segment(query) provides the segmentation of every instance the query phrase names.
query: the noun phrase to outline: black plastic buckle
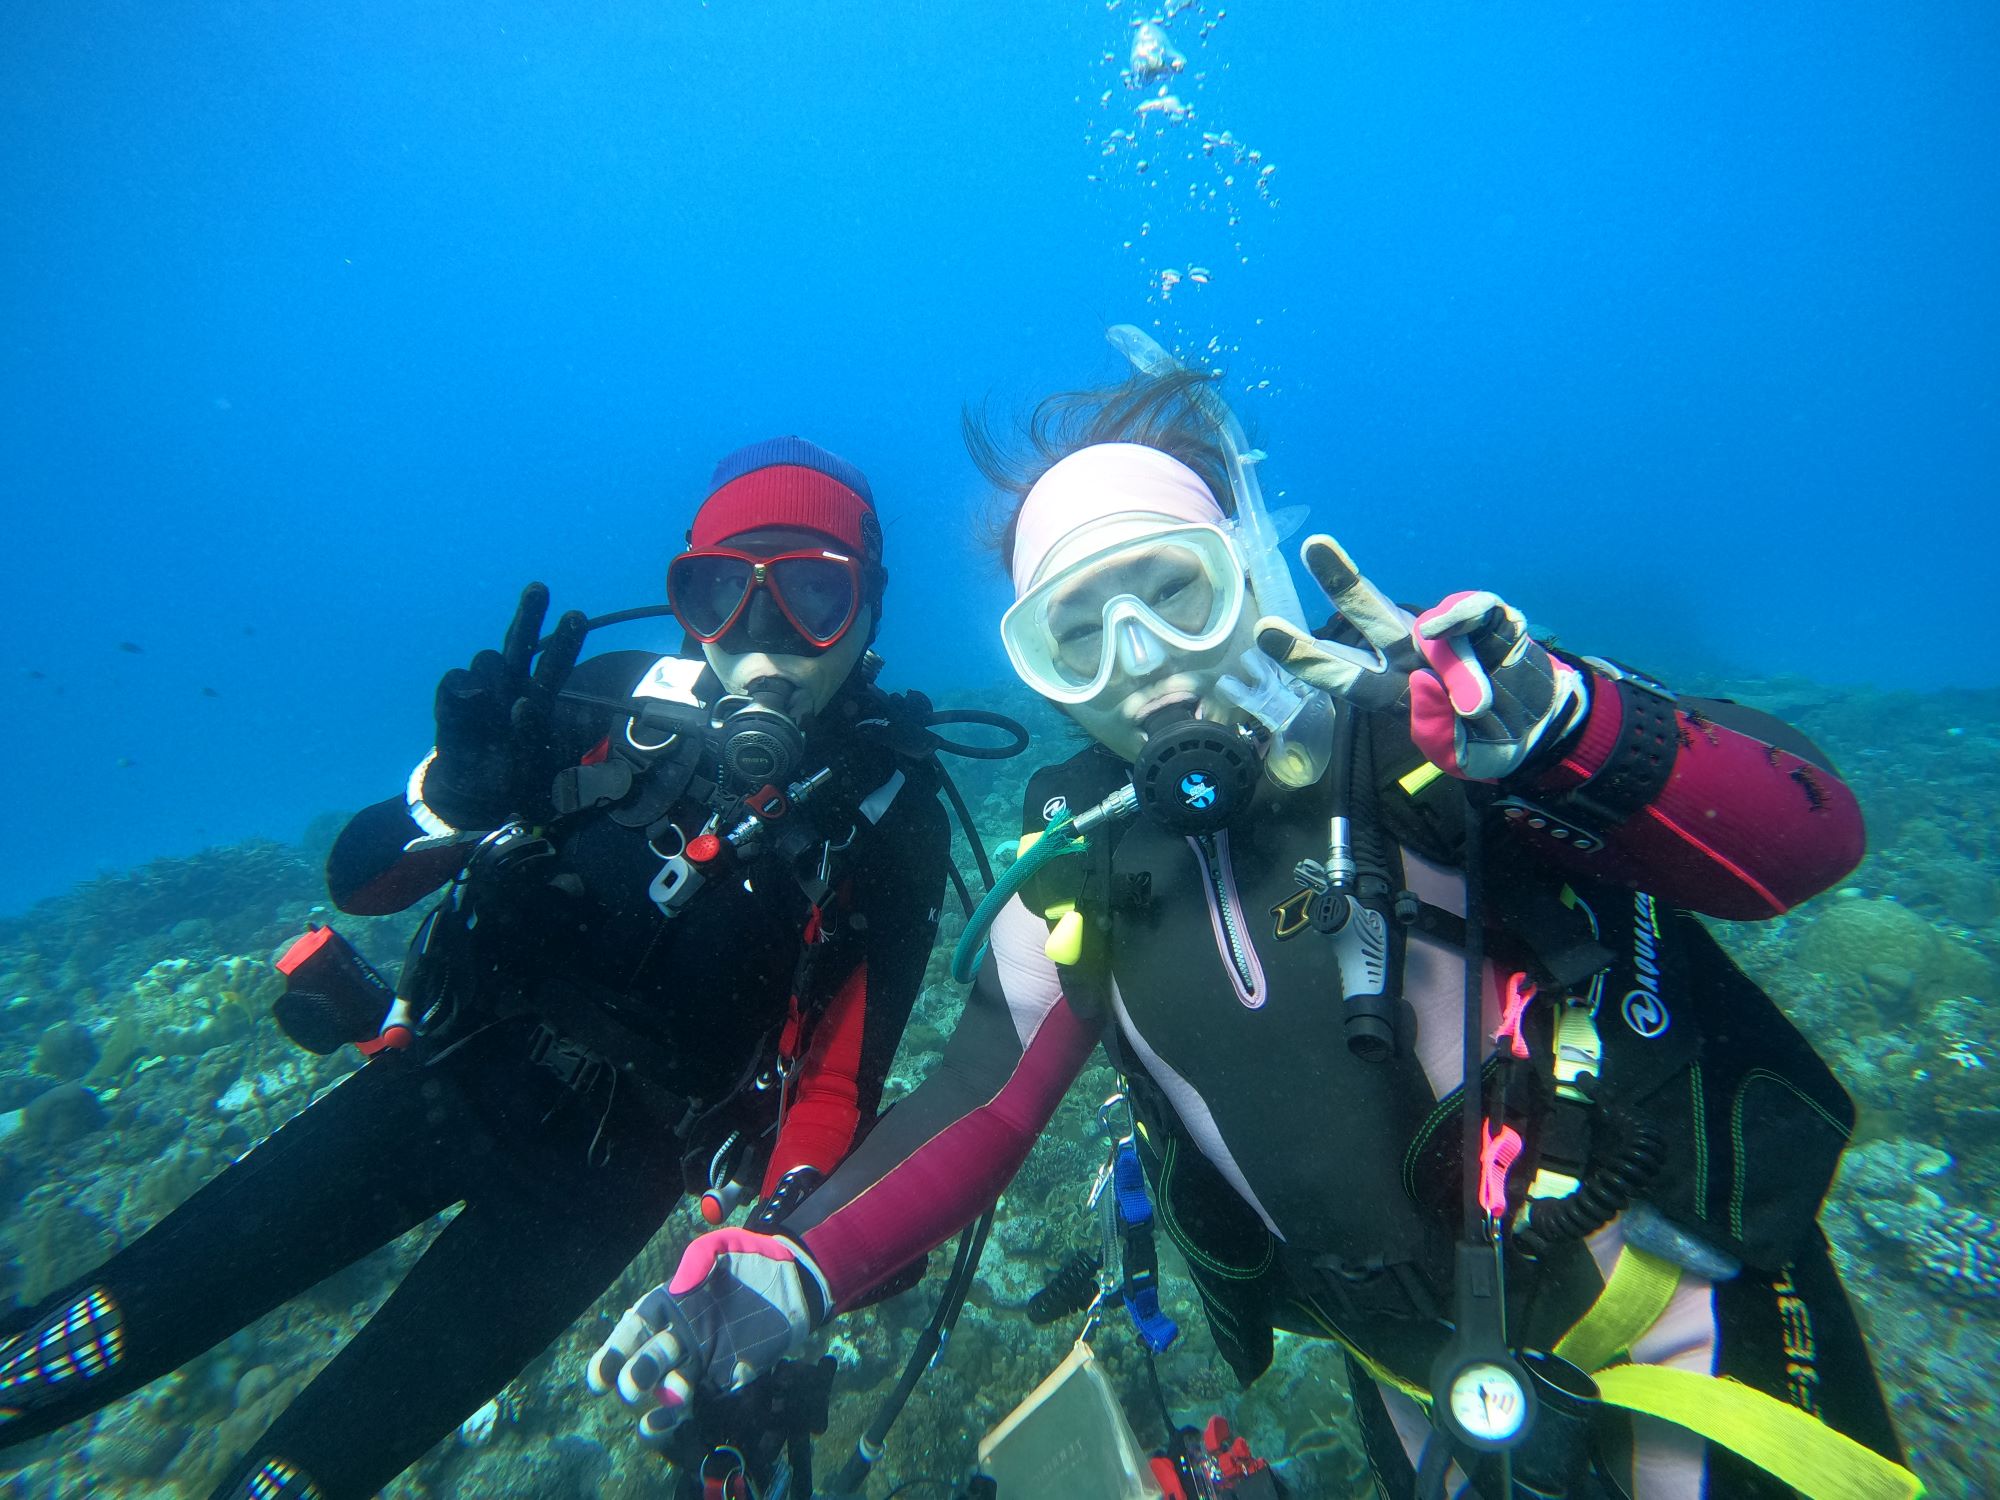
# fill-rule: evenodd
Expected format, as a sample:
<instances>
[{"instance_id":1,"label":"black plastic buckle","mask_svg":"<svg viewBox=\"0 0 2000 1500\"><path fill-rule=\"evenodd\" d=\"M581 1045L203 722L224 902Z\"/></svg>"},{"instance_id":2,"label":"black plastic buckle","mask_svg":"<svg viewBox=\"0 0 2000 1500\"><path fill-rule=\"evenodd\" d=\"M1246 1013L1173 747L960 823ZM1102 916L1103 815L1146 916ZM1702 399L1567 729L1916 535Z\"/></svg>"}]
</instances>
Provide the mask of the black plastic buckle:
<instances>
[{"instance_id":1,"label":"black plastic buckle","mask_svg":"<svg viewBox=\"0 0 2000 1500\"><path fill-rule=\"evenodd\" d=\"M529 1043L529 1061L553 1073L564 1087L580 1095L588 1095L607 1074L610 1066L595 1053L544 1024L538 1026Z\"/></svg>"}]
</instances>

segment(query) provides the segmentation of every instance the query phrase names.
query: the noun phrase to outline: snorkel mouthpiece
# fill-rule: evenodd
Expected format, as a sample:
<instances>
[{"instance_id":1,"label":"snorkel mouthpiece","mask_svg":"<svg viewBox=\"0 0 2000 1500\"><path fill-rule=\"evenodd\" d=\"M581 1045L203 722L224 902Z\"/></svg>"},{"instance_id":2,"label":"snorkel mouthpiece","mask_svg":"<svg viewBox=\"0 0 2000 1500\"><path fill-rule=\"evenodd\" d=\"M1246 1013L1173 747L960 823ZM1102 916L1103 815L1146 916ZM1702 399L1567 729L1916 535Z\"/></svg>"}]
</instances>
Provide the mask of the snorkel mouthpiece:
<instances>
[{"instance_id":1,"label":"snorkel mouthpiece","mask_svg":"<svg viewBox=\"0 0 2000 1500\"><path fill-rule=\"evenodd\" d=\"M1195 717L1182 705L1171 705L1150 716L1141 727L1147 739L1131 773L1140 811L1171 832L1187 836L1209 835L1223 828L1248 806L1255 789L1260 767L1255 745L1230 726Z\"/></svg>"},{"instance_id":2,"label":"snorkel mouthpiece","mask_svg":"<svg viewBox=\"0 0 2000 1500\"><path fill-rule=\"evenodd\" d=\"M1216 682L1217 691L1263 726L1270 736L1263 763L1265 772L1275 783L1294 790L1314 785L1325 772L1333 753L1334 709L1329 694L1308 685L1273 662L1260 648L1253 647L1238 658L1244 677L1223 674Z\"/></svg>"}]
</instances>

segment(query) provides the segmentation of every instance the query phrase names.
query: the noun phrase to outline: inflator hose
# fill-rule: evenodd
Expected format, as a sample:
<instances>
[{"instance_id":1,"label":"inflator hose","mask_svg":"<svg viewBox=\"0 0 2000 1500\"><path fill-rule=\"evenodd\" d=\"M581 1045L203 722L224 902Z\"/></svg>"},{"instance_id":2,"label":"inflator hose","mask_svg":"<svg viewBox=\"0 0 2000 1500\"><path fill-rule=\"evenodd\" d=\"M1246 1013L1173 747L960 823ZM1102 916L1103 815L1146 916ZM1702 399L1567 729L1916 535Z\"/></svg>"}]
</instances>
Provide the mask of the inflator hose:
<instances>
[{"instance_id":1,"label":"inflator hose","mask_svg":"<svg viewBox=\"0 0 2000 1500\"><path fill-rule=\"evenodd\" d=\"M1062 856L1083 851L1084 841L1069 830L1072 814L1066 809L1050 822L1030 849L1008 868L979 903L954 949L951 969L953 980L964 985L972 980L985 956L987 934L1001 911L1027 881L1044 866Z\"/></svg>"}]
</instances>

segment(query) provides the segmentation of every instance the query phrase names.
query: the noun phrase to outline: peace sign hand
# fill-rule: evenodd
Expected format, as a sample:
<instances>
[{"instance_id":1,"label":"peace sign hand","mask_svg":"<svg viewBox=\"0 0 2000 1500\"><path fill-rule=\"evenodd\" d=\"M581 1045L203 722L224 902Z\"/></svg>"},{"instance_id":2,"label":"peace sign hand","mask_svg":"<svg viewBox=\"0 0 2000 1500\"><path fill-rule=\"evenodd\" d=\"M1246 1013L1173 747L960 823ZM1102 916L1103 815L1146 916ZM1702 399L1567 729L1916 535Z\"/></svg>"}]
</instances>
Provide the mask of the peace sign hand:
<instances>
[{"instance_id":1,"label":"peace sign hand","mask_svg":"<svg viewBox=\"0 0 2000 1500\"><path fill-rule=\"evenodd\" d=\"M1318 639L1278 616L1261 617L1256 626L1258 646L1280 665L1310 685L1366 709L1387 710L1407 703L1410 673L1424 666L1412 637L1413 617L1391 601L1361 574L1351 558L1330 535L1316 534L1303 543L1301 558L1341 617L1361 635L1364 647Z\"/></svg>"},{"instance_id":2,"label":"peace sign hand","mask_svg":"<svg viewBox=\"0 0 2000 1500\"><path fill-rule=\"evenodd\" d=\"M1415 642L1429 668L1412 676L1411 736L1428 759L1456 777L1496 782L1523 769L1541 746L1560 744L1589 713L1590 691L1587 676L1534 640L1522 612L1487 590L1454 593L1417 618Z\"/></svg>"},{"instance_id":3,"label":"peace sign hand","mask_svg":"<svg viewBox=\"0 0 2000 1500\"><path fill-rule=\"evenodd\" d=\"M565 614L544 646L539 635L549 602L549 590L539 582L526 586L499 651L481 650L467 668L449 670L439 682L435 703L437 750L423 781L424 804L456 829L493 828L515 816L538 816L546 811L549 780L555 772L554 711L558 696L577 659L586 628L586 617L576 610Z\"/></svg>"}]
</instances>

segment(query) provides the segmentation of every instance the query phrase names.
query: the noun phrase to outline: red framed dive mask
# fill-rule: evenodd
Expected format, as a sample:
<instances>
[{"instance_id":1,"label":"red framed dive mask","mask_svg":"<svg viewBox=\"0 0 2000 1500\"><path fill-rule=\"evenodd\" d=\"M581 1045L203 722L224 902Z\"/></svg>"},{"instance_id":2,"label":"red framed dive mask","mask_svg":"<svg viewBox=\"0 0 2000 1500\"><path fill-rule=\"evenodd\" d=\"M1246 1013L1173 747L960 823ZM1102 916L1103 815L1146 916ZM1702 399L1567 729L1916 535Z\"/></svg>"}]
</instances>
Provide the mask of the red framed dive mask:
<instances>
[{"instance_id":1,"label":"red framed dive mask","mask_svg":"<svg viewBox=\"0 0 2000 1500\"><path fill-rule=\"evenodd\" d=\"M673 559L666 574L669 605L686 631L702 644L717 644L750 614L752 627L758 624L754 602L761 591L799 640L818 652L831 648L854 626L864 594L860 563L853 556L826 548L809 548L762 555L721 546L688 550ZM759 638L773 633L767 629L753 631L752 645L765 649L784 645Z\"/></svg>"}]
</instances>

